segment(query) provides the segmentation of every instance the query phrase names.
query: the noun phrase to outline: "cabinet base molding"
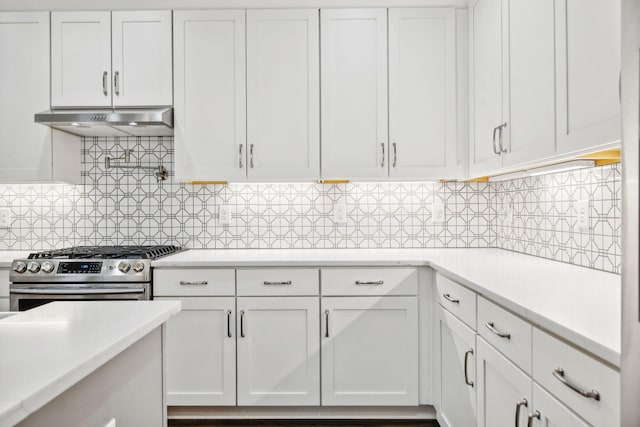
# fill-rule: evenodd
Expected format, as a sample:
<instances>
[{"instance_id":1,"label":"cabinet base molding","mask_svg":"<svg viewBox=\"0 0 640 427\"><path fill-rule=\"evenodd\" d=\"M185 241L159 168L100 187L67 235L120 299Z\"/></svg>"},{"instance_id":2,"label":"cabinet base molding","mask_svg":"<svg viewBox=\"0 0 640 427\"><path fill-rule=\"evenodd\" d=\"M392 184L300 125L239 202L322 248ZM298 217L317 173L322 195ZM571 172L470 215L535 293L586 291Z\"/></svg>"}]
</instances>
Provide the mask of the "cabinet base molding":
<instances>
[{"instance_id":1,"label":"cabinet base molding","mask_svg":"<svg viewBox=\"0 0 640 427\"><path fill-rule=\"evenodd\" d=\"M291 407L210 407L172 406L168 407L168 419L291 419L395 419L418 420L436 420L436 411L432 405L421 405L413 407Z\"/></svg>"}]
</instances>

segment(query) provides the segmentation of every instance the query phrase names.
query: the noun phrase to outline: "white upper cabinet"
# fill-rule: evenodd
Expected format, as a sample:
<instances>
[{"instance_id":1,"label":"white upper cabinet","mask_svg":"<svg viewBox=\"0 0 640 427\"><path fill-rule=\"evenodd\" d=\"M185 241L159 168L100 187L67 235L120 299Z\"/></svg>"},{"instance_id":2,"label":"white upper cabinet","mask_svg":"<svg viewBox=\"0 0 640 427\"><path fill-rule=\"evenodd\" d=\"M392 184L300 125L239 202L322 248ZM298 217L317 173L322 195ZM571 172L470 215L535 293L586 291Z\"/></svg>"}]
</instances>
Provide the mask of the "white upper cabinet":
<instances>
[{"instance_id":1,"label":"white upper cabinet","mask_svg":"<svg viewBox=\"0 0 640 427\"><path fill-rule=\"evenodd\" d=\"M298 10L247 10L247 110L248 178L253 179L313 180L318 178L320 170L319 87L319 14L317 9L302 9Z\"/></svg>"},{"instance_id":2,"label":"white upper cabinet","mask_svg":"<svg viewBox=\"0 0 640 427\"><path fill-rule=\"evenodd\" d=\"M66 11L51 13L51 106L58 107L171 105L172 99L171 11L144 11L110 12Z\"/></svg>"},{"instance_id":3,"label":"white upper cabinet","mask_svg":"<svg viewBox=\"0 0 640 427\"><path fill-rule=\"evenodd\" d=\"M165 11L129 11L125 12L112 12L112 42L113 103L117 106L165 105L172 105L172 43L171 12Z\"/></svg>"},{"instance_id":4,"label":"white upper cabinet","mask_svg":"<svg viewBox=\"0 0 640 427\"><path fill-rule=\"evenodd\" d=\"M393 178L442 178L455 176L457 164L456 139L456 43L455 9L451 8L443 9L439 8L403 9L389 9L389 149L389 175Z\"/></svg>"},{"instance_id":5,"label":"white upper cabinet","mask_svg":"<svg viewBox=\"0 0 640 427\"><path fill-rule=\"evenodd\" d=\"M387 9L322 9L321 14L321 30L322 156L322 177L327 178L348 178L355 179L388 177L388 169L387 62Z\"/></svg>"},{"instance_id":6,"label":"white upper cabinet","mask_svg":"<svg viewBox=\"0 0 640 427\"><path fill-rule=\"evenodd\" d=\"M245 12L241 10L174 11L174 34L175 108L174 113L175 173L178 180L246 180L246 96L245 73Z\"/></svg>"},{"instance_id":7,"label":"white upper cabinet","mask_svg":"<svg viewBox=\"0 0 640 427\"><path fill-rule=\"evenodd\" d=\"M621 41L620 0L557 0L556 5L556 21L557 119L557 131L558 151L562 153L582 151L586 148L603 148L610 143L619 144L621 137L621 124L619 90L619 82L621 61L620 50Z\"/></svg>"}]
</instances>

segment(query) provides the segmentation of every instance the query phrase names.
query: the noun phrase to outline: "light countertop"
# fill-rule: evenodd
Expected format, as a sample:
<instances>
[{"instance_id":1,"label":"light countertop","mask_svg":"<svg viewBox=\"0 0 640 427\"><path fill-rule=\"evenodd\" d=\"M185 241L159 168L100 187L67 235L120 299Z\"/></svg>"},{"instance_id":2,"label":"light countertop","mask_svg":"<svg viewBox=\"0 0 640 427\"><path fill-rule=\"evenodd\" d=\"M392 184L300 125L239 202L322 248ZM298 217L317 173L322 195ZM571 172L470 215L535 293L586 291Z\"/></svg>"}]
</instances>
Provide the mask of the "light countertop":
<instances>
[{"instance_id":1,"label":"light countertop","mask_svg":"<svg viewBox=\"0 0 640 427\"><path fill-rule=\"evenodd\" d=\"M75 302L55 302L0 320L0 427L11 426L21 421L159 326L172 316L180 311L180 301L115 301L101 302L97 301Z\"/></svg>"},{"instance_id":2,"label":"light countertop","mask_svg":"<svg viewBox=\"0 0 640 427\"><path fill-rule=\"evenodd\" d=\"M544 329L563 338L615 366L620 366L621 337L621 288L619 275L499 249L358 249L240 250L191 250L154 261L151 265L158 268L185 267L315 266L396 266L400 265L429 266Z\"/></svg>"},{"instance_id":3,"label":"light countertop","mask_svg":"<svg viewBox=\"0 0 640 427\"><path fill-rule=\"evenodd\" d=\"M0 251L0 268L10 268L13 260L20 258L27 258L30 252L30 251L25 250L23 251Z\"/></svg>"}]
</instances>

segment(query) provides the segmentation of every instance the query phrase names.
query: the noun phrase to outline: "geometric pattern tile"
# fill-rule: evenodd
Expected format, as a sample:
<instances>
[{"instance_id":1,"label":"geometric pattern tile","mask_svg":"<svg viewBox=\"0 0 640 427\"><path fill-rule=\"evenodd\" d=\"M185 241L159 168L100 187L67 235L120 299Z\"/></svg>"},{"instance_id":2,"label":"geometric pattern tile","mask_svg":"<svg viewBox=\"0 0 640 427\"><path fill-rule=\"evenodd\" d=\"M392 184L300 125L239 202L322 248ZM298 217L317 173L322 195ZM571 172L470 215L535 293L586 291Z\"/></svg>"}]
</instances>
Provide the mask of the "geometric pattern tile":
<instances>
[{"instance_id":1,"label":"geometric pattern tile","mask_svg":"<svg viewBox=\"0 0 640 427\"><path fill-rule=\"evenodd\" d=\"M495 183L469 182L364 182L328 185L312 183L234 183L227 185L187 185L173 179L173 137L88 138L82 140L83 184L76 186L56 184L0 185L0 206L11 206L13 220L10 229L0 229L0 249L36 250L75 245L177 244L195 248L472 248L497 247L612 272L620 271L620 167L615 165ZM169 171L169 179L158 183L152 171L135 169L105 169L105 156L120 157L126 149L133 149L132 162L145 166L164 165ZM589 231L575 232L575 200L588 200L590 209ZM431 219L433 202L444 203L445 219L444 224L433 224ZM347 223L338 225L333 219L334 204L347 205ZM231 223L223 225L217 219L222 205L231 207Z\"/></svg>"}]
</instances>

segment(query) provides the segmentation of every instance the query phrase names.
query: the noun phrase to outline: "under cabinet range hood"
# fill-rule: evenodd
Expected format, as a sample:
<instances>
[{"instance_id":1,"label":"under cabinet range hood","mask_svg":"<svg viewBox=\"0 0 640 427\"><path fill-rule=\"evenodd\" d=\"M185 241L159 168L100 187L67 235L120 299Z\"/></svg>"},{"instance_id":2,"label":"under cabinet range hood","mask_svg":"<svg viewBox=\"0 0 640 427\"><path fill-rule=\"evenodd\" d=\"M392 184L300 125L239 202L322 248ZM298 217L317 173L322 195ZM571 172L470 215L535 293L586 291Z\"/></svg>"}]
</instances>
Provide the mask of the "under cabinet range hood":
<instances>
[{"instance_id":1,"label":"under cabinet range hood","mask_svg":"<svg viewBox=\"0 0 640 427\"><path fill-rule=\"evenodd\" d=\"M89 137L110 136L173 136L173 108L169 107L161 108L137 109L102 109L80 110L50 110L35 114L35 122L72 134Z\"/></svg>"}]
</instances>

